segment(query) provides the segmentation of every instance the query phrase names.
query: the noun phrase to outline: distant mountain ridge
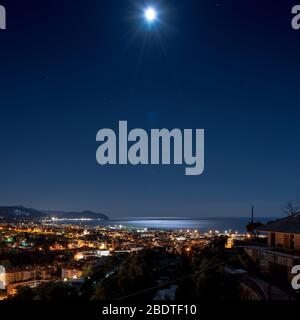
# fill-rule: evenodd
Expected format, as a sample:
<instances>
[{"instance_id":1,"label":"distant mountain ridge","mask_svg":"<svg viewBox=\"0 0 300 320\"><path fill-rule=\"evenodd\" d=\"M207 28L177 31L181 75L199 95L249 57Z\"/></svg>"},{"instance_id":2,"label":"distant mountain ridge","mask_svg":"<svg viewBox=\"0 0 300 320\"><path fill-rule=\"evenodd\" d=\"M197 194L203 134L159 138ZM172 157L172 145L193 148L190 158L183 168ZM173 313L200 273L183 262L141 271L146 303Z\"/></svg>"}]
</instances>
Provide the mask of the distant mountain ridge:
<instances>
[{"instance_id":1,"label":"distant mountain ridge","mask_svg":"<svg viewBox=\"0 0 300 320\"><path fill-rule=\"evenodd\" d=\"M102 213L98 213L88 210L86 210L81 212L71 211L44 211L45 214L50 217L54 217L60 219L64 218L73 219L79 219L83 218L92 219L98 219L107 220L109 219L108 216Z\"/></svg>"},{"instance_id":2,"label":"distant mountain ridge","mask_svg":"<svg viewBox=\"0 0 300 320\"><path fill-rule=\"evenodd\" d=\"M79 219L83 218L92 219L98 219L105 220L110 219L106 215L102 213L98 213L88 210L80 212L72 211L68 212L64 211L57 211L39 210L31 208L27 208L23 206L0 206L0 219L11 219L15 220L22 219L36 219L49 218L54 217L60 219L64 218L71 219Z\"/></svg>"},{"instance_id":3,"label":"distant mountain ridge","mask_svg":"<svg viewBox=\"0 0 300 320\"><path fill-rule=\"evenodd\" d=\"M0 217L8 219L20 219L24 218L33 219L45 218L47 215L43 212L32 208L28 208L21 206L0 206Z\"/></svg>"}]
</instances>

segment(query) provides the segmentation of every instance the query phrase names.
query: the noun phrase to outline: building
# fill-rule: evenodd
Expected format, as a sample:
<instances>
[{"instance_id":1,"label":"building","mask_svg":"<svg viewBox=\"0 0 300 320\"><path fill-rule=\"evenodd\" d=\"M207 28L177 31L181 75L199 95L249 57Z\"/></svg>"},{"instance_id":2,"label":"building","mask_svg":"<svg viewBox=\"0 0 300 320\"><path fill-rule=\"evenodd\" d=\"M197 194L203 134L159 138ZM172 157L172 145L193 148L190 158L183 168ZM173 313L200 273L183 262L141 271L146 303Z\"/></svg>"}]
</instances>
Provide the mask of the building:
<instances>
[{"instance_id":1,"label":"building","mask_svg":"<svg viewBox=\"0 0 300 320\"><path fill-rule=\"evenodd\" d=\"M300 213L287 217L283 218L259 228L259 231L264 231L268 233L268 246L271 247L282 248L288 250L295 251L300 253Z\"/></svg>"},{"instance_id":2,"label":"building","mask_svg":"<svg viewBox=\"0 0 300 320\"><path fill-rule=\"evenodd\" d=\"M8 269L3 276L5 280L5 285L7 286L12 283L25 281L36 277L36 271L33 269L29 269L16 268L12 269Z\"/></svg>"},{"instance_id":3,"label":"building","mask_svg":"<svg viewBox=\"0 0 300 320\"><path fill-rule=\"evenodd\" d=\"M43 282L47 282L46 278L49 278L49 274L47 269L38 270L38 268L33 268L29 267L25 268L11 268L5 269L4 266L2 270L0 265L0 289L6 289L7 295L9 296L16 295L18 287L29 287L34 288L38 286ZM1 282L2 284L3 287L1 287Z\"/></svg>"},{"instance_id":4,"label":"building","mask_svg":"<svg viewBox=\"0 0 300 320\"><path fill-rule=\"evenodd\" d=\"M77 261L84 259L87 259L91 257L99 257L108 256L111 254L109 250L86 250L82 251L77 251L74 256L74 259Z\"/></svg>"},{"instance_id":5,"label":"building","mask_svg":"<svg viewBox=\"0 0 300 320\"><path fill-rule=\"evenodd\" d=\"M66 266L68 267L63 267L62 270L61 276L64 281L70 280L79 279L83 276L83 271L81 268L73 266Z\"/></svg>"},{"instance_id":6,"label":"building","mask_svg":"<svg viewBox=\"0 0 300 320\"><path fill-rule=\"evenodd\" d=\"M4 266L0 266L0 290L4 290L6 287L6 273L5 268Z\"/></svg>"},{"instance_id":7,"label":"building","mask_svg":"<svg viewBox=\"0 0 300 320\"><path fill-rule=\"evenodd\" d=\"M292 268L296 265L300 265L300 213L277 220L258 228L257 231L267 233L267 246L247 245L244 249L250 258L259 266L261 271L272 276L277 277L278 280L282 282L290 281L293 275L291 273Z\"/></svg>"},{"instance_id":8,"label":"building","mask_svg":"<svg viewBox=\"0 0 300 320\"><path fill-rule=\"evenodd\" d=\"M32 279L30 280L22 281L14 283L7 285L7 294L10 296L16 295L18 287L27 287L34 288L38 287L41 283L46 282L48 281L46 280L38 280Z\"/></svg>"}]
</instances>

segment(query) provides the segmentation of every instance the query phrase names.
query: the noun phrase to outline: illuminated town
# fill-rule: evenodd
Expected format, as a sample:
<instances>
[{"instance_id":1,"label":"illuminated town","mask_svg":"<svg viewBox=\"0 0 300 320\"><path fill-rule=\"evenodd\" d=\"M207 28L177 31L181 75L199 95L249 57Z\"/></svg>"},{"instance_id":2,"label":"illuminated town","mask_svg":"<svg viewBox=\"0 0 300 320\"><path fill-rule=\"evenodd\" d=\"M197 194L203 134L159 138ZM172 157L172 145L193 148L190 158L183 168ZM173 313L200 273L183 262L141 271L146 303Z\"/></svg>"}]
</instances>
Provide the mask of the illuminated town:
<instances>
[{"instance_id":1,"label":"illuminated town","mask_svg":"<svg viewBox=\"0 0 300 320\"><path fill-rule=\"evenodd\" d=\"M267 234L249 233L240 233L230 230L223 231L213 230L203 233L198 230L152 230L145 228L135 228L118 225L91 227L84 226L84 219L80 225L62 224L55 218L43 221L34 221L2 222L0 226L0 270L1 300L26 298L36 296L40 299L55 299L60 297L59 291L68 293L72 299L113 299L130 296L141 290L150 288L148 293L144 294L139 298L168 299L172 300L184 294L190 280L198 282L198 272L217 267L219 276L228 277L231 288L235 292L232 298L261 300L272 299L277 295L285 299L289 298L287 293L272 285L274 296L270 289L269 277L259 281L250 273L257 272L254 261L259 257L259 249L274 255L274 251L268 251ZM128 289L121 288L119 294L116 290L120 284L116 284L116 279ZM57 292L57 296L46 295L47 290ZM287 253L277 253L282 256L288 257ZM292 255L294 260L300 257ZM186 281L177 281L186 277ZM132 293L129 288L135 288ZM139 277L142 281L137 284Z\"/></svg>"}]
</instances>

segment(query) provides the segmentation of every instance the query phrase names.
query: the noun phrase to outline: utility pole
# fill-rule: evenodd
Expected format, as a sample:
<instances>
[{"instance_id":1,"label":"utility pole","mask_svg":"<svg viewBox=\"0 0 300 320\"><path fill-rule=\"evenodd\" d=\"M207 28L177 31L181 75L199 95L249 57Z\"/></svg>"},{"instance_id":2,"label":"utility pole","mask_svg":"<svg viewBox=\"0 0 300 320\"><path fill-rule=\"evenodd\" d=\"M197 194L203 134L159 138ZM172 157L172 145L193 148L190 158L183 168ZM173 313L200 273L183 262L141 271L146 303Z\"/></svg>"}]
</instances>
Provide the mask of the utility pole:
<instances>
[{"instance_id":1,"label":"utility pole","mask_svg":"<svg viewBox=\"0 0 300 320\"><path fill-rule=\"evenodd\" d=\"M252 217L251 219L252 225L254 222L254 205L252 205L251 216Z\"/></svg>"}]
</instances>

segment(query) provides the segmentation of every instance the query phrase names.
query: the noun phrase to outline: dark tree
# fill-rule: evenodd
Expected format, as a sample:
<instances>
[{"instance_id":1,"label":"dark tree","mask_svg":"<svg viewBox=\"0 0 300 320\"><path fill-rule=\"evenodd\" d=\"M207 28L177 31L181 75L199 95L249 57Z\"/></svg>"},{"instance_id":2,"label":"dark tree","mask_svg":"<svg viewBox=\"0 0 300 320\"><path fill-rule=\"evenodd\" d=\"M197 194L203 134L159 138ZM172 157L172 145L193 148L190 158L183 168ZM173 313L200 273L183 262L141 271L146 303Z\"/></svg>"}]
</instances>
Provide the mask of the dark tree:
<instances>
[{"instance_id":1,"label":"dark tree","mask_svg":"<svg viewBox=\"0 0 300 320\"><path fill-rule=\"evenodd\" d=\"M296 214L300 212L300 203L298 202L289 201L282 209L285 214L289 216L295 215Z\"/></svg>"},{"instance_id":2,"label":"dark tree","mask_svg":"<svg viewBox=\"0 0 300 320\"><path fill-rule=\"evenodd\" d=\"M263 226L263 223L259 221L255 221L257 222L249 222L246 227L247 231L252 234L255 235L257 235L258 232L256 231L258 228Z\"/></svg>"}]
</instances>

